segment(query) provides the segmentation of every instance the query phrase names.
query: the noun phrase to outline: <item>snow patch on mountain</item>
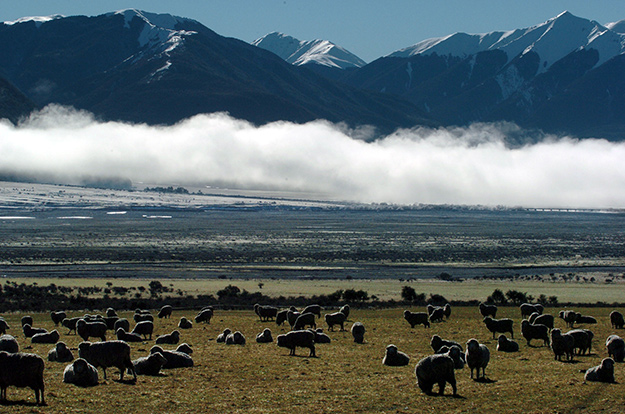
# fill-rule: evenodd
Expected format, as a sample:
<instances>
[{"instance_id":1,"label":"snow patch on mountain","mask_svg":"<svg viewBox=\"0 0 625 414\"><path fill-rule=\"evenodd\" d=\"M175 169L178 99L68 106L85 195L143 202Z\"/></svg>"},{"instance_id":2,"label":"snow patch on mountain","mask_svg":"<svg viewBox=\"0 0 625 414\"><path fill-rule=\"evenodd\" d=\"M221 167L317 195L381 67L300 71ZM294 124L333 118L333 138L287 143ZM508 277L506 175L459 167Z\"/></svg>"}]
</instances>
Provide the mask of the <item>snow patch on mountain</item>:
<instances>
[{"instance_id":1,"label":"snow patch on mountain","mask_svg":"<svg viewBox=\"0 0 625 414\"><path fill-rule=\"evenodd\" d=\"M32 16L24 17L17 19L13 21L6 21L2 24L8 25L12 25L31 22L35 22L37 29L44 23L54 20L64 18L65 16L58 14L47 16Z\"/></svg>"}]
</instances>

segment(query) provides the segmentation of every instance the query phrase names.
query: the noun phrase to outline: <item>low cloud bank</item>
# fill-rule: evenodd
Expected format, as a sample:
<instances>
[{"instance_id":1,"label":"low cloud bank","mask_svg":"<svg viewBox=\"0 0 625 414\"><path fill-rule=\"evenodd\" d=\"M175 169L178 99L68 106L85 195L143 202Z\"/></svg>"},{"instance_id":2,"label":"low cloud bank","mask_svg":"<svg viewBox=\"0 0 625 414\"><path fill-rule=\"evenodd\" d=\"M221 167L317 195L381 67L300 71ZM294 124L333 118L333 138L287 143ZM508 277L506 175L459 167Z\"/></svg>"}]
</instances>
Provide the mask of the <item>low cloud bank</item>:
<instances>
[{"instance_id":1,"label":"low cloud bank","mask_svg":"<svg viewBox=\"0 0 625 414\"><path fill-rule=\"evenodd\" d=\"M217 184L249 189L268 189L324 193L334 198L363 202L486 205L568 208L625 208L625 143L613 143L600 139L547 138L539 143L513 147L506 145L511 125L477 124L467 128L402 130L374 142L366 142L352 137L365 134L367 130L351 131L326 122L315 122L302 125L280 122L258 127L223 114L199 115L173 126L163 127L96 121L91 114L57 106L48 106L17 126L0 123L0 176L26 176L71 184L82 182L86 177L161 184L204 185Z\"/></svg>"}]
</instances>

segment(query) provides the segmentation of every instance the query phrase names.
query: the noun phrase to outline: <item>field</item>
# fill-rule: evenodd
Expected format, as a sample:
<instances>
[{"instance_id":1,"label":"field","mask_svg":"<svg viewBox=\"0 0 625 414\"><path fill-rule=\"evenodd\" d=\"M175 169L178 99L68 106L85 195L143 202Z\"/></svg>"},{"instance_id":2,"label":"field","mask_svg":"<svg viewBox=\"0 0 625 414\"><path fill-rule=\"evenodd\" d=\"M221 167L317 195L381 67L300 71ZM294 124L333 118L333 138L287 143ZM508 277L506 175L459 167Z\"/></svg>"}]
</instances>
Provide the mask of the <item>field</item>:
<instances>
[{"instance_id":1,"label":"field","mask_svg":"<svg viewBox=\"0 0 625 414\"><path fill-rule=\"evenodd\" d=\"M344 413L483 412L529 412L542 413L571 412L621 412L625 401L625 365L617 364L615 374L617 384L584 383L582 370L598 364L606 354L603 343L608 335L614 333L608 322L609 308L575 309L599 318L599 323L591 328L595 334L592 355L577 356L573 363L555 361L550 350L535 341L528 347L518 333L519 312L517 308L501 308L499 317L512 317L515 321L515 336L522 348L518 354L503 354L496 351L496 344L483 325L475 307L454 307L450 321L434 324L430 330L419 326L412 330L402 318L402 309L362 310L353 308L347 328L355 321L363 322L367 330L364 344L353 343L349 332L328 332L333 343L317 345L317 358L309 358L307 350L298 349L297 357L288 356L288 351L273 344L256 344L254 336L269 326L274 336L287 331L284 327L279 328L272 322L262 322L250 311L217 311L210 325L197 325L182 333L182 341L193 345L195 366L191 368L168 370L160 377L140 376L136 384L118 383L117 369L111 369L105 382L100 369L100 385L85 389L62 383L63 364L45 361L46 407L34 407L34 393L28 389L8 388L9 403L3 407L3 412L67 413L72 412L185 412L280 413L297 412ZM431 353L428 340L434 334L463 343L473 336L491 349L491 361L487 369L487 382L477 382L470 379L468 368L456 372L460 398L452 398L449 385L444 397L426 396L417 388L414 372L415 362ZM388 343L394 343L411 357L410 366L390 368L380 364ZM22 349L45 356L52 345L32 344L19 333L19 319L22 314L5 314ZM248 338L245 346L217 344L214 339L225 327L240 331ZM195 312L176 311L170 320L156 320L157 334L169 333L175 328L181 316L193 317ZM133 358L146 355L154 341L131 345ZM34 314L35 324L52 330L53 325L47 314ZM62 338L75 351L80 339L61 328ZM563 322L557 318L556 325L563 327Z\"/></svg>"}]
</instances>

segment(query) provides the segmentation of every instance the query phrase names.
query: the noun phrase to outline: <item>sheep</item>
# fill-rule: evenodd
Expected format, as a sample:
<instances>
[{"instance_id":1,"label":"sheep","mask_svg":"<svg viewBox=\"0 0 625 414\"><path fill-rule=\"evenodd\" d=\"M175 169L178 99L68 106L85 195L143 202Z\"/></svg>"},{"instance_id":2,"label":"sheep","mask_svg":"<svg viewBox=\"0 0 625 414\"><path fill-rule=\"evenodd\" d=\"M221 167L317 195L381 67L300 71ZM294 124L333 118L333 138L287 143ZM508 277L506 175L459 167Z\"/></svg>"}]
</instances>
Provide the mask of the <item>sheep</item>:
<instances>
[{"instance_id":1,"label":"sheep","mask_svg":"<svg viewBox=\"0 0 625 414\"><path fill-rule=\"evenodd\" d=\"M164 369L172 369L190 367L194 367L194 362L191 356L183 352L175 351L164 350L159 346L154 345L150 350L150 354L156 353L160 353L165 357L167 361L162 367Z\"/></svg>"},{"instance_id":2,"label":"sheep","mask_svg":"<svg viewBox=\"0 0 625 414\"><path fill-rule=\"evenodd\" d=\"M193 327L193 323L185 317L181 317L178 327L181 329L190 329Z\"/></svg>"},{"instance_id":3,"label":"sheep","mask_svg":"<svg viewBox=\"0 0 625 414\"><path fill-rule=\"evenodd\" d=\"M143 342L143 338L140 334L125 332L127 331L123 328L118 328L116 331L116 335L117 339L122 341L129 342Z\"/></svg>"},{"instance_id":4,"label":"sheep","mask_svg":"<svg viewBox=\"0 0 625 414\"><path fill-rule=\"evenodd\" d=\"M178 344L180 340L180 332L176 330L175 330L168 334L162 335L157 337L155 343L158 344Z\"/></svg>"},{"instance_id":5,"label":"sheep","mask_svg":"<svg viewBox=\"0 0 625 414\"><path fill-rule=\"evenodd\" d=\"M76 329L77 333L84 341L88 341L90 337L94 337L98 338L102 341L106 341L106 332L108 328L104 322L96 321L98 322L88 322L81 318L76 325Z\"/></svg>"},{"instance_id":6,"label":"sheep","mask_svg":"<svg viewBox=\"0 0 625 414\"><path fill-rule=\"evenodd\" d=\"M55 326L58 326L62 321L64 319L67 317L66 313L62 311L52 311L50 315L51 318Z\"/></svg>"},{"instance_id":7,"label":"sheep","mask_svg":"<svg viewBox=\"0 0 625 414\"><path fill-rule=\"evenodd\" d=\"M289 356L295 356L296 347L300 347L309 348L310 352L309 357L316 357L315 344L314 338L316 334L309 330L298 330L296 331L292 331L282 335L278 335L277 340L277 346L290 349Z\"/></svg>"},{"instance_id":8,"label":"sheep","mask_svg":"<svg viewBox=\"0 0 625 414\"><path fill-rule=\"evenodd\" d=\"M0 317L0 335L2 335L6 334L6 330L10 329L10 327L6 321L5 322L4 318Z\"/></svg>"},{"instance_id":9,"label":"sheep","mask_svg":"<svg viewBox=\"0 0 625 414\"><path fill-rule=\"evenodd\" d=\"M120 371L120 381L123 381L124 371L127 369L132 372L135 382L136 376L130 355L131 350L129 345L125 341L113 340L111 341L99 342L93 343L86 341L79 344L79 357L84 359L96 368L102 367L104 375L104 379L106 379L106 368L111 367L117 367Z\"/></svg>"},{"instance_id":10,"label":"sheep","mask_svg":"<svg viewBox=\"0 0 625 414\"><path fill-rule=\"evenodd\" d=\"M590 368L586 371L584 377L585 381L592 381L608 383L615 383L614 372L614 360L611 358L606 358L602 360L600 365Z\"/></svg>"},{"instance_id":11,"label":"sheep","mask_svg":"<svg viewBox=\"0 0 625 414\"><path fill-rule=\"evenodd\" d=\"M438 352L443 346L447 346L450 347L455 345L457 346L462 350L461 346L458 342L447 340L442 339L440 336L435 334L431 338L430 345L435 353L440 353Z\"/></svg>"},{"instance_id":12,"label":"sheep","mask_svg":"<svg viewBox=\"0 0 625 414\"><path fill-rule=\"evenodd\" d=\"M127 332L130 331L130 322L125 318L121 318L117 320L116 320L114 324L113 329L116 333L119 328L123 328L123 330Z\"/></svg>"},{"instance_id":13,"label":"sheep","mask_svg":"<svg viewBox=\"0 0 625 414\"><path fill-rule=\"evenodd\" d=\"M297 319L301 314L302 313L289 309L287 312L287 320L292 330Z\"/></svg>"},{"instance_id":14,"label":"sheep","mask_svg":"<svg viewBox=\"0 0 625 414\"><path fill-rule=\"evenodd\" d=\"M446 383L449 383L452 387L454 396L457 395L457 391L453 360L450 356L443 354L436 354L424 358L419 361L415 368L415 374L419 388L427 395L431 395L433 384L439 384L439 394L443 396Z\"/></svg>"},{"instance_id":15,"label":"sheep","mask_svg":"<svg viewBox=\"0 0 625 414\"><path fill-rule=\"evenodd\" d=\"M575 318L575 323L582 324L597 324L597 321L595 317L579 314L581 313L576 313Z\"/></svg>"},{"instance_id":16,"label":"sheep","mask_svg":"<svg viewBox=\"0 0 625 414\"><path fill-rule=\"evenodd\" d=\"M97 368L92 365L82 358L78 358L77 360L67 366L66 367L63 374L63 382L76 385L82 387L88 387L98 385L98 373Z\"/></svg>"},{"instance_id":17,"label":"sheep","mask_svg":"<svg viewBox=\"0 0 625 414\"><path fill-rule=\"evenodd\" d=\"M59 341L60 335L59 333L56 329L52 331L45 333L41 333L33 335L31 339L31 343L55 344Z\"/></svg>"},{"instance_id":18,"label":"sheep","mask_svg":"<svg viewBox=\"0 0 625 414\"><path fill-rule=\"evenodd\" d=\"M335 325L340 325L340 331L344 331L344 323L346 319L345 314L344 314L340 312L334 312L336 313L326 314L324 318L328 326L328 330L333 331L334 324Z\"/></svg>"},{"instance_id":19,"label":"sheep","mask_svg":"<svg viewBox=\"0 0 625 414\"><path fill-rule=\"evenodd\" d=\"M105 313L107 317L117 317L118 315L114 309L109 307L106 311Z\"/></svg>"},{"instance_id":20,"label":"sheep","mask_svg":"<svg viewBox=\"0 0 625 414\"><path fill-rule=\"evenodd\" d=\"M115 330L115 324L119 318L120 317L114 316L112 317L105 317L101 320L107 325L107 329L110 330Z\"/></svg>"},{"instance_id":21,"label":"sheep","mask_svg":"<svg viewBox=\"0 0 625 414\"><path fill-rule=\"evenodd\" d=\"M612 327L612 328L617 329L623 329L624 325L625 325L625 321L622 313L617 311L612 311L610 314L610 319Z\"/></svg>"},{"instance_id":22,"label":"sheep","mask_svg":"<svg viewBox=\"0 0 625 414\"><path fill-rule=\"evenodd\" d=\"M256 336L256 342L259 343L272 343L273 339L271 331L269 328L265 328L263 331Z\"/></svg>"},{"instance_id":23,"label":"sheep","mask_svg":"<svg viewBox=\"0 0 625 414\"><path fill-rule=\"evenodd\" d=\"M530 324L528 320L524 319L521 323L521 330L522 336L527 340L527 344L529 347L531 339L542 339L545 346L549 346L549 328L544 325L534 325Z\"/></svg>"},{"instance_id":24,"label":"sheep","mask_svg":"<svg viewBox=\"0 0 625 414\"><path fill-rule=\"evenodd\" d=\"M5 351L9 353L15 353L19 352L19 345L16 339L16 338L11 335L5 334L4 334L0 336L0 351Z\"/></svg>"},{"instance_id":25,"label":"sheep","mask_svg":"<svg viewBox=\"0 0 625 414\"><path fill-rule=\"evenodd\" d=\"M405 353L398 350L397 346L393 344L389 344L386 348L385 356L382 361L382 364L388 366L405 366L409 364L410 357Z\"/></svg>"},{"instance_id":26,"label":"sheep","mask_svg":"<svg viewBox=\"0 0 625 414\"><path fill-rule=\"evenodd\" d=\"M315 330L309 330L315 334L315 336L314 340L316 344L324 344L331 343L331 339L327 334L323 333L323 329L319 328Z\"/></svg>"},{"instance_id":27,"label":"sheep","mask_svg":"<svg viewBox=\"0 0 625 414\"><path fill-rule=\"evenodd\" d=\"M207 309L202 310L195 316L194 321L197 323L206 322L204 323L210 324L210 321L213 316L214 312L211 307Z\"/></svg>"},{"instance_id":28,"label":"sheep","mask_svg":"<svg viewBox=\"0 0 625 414\"><path fill-rule=\"evenodd\" d=\"M403 314L404 319L410 324L411 328L414 328L416 325L423 324L425 328L430 328L430 323L429 318L427 313L423 312L412 312L406 309Z\"/></svg>"},{"instance_id":29,"label":"sheep","mask_svg":"<svg viewBox=\"0 0 625 414\"><path fill-rule=\"evenodd\" d=\"M465 356L463 352L461 347L457 345L453 345L449 346L442 346L436 354L441 354L450 356L454 362L454 369L462 369L465 364Z\"/></svg>"},{"instance_id":30,"label":"sheep","mask_svg":"<svg viewBox=\"0 0 625 414\"><path fill-rule=\"evenodd\" d=\"M519 350L519 346L517 342L515 341L510 340L503 334L502 334L498 337L497 350L497 351L502 352L518 352Z\"/></svg>"},{"instance_id":31,"label":"sheep","mask_svg":"<svg viewBox=\"0 0 625 414\"><path fill-rule=\"evenodd\" d=\"M238 331L235 332L230 334L226 337L225 344L228 345L245 345L246 341L246 339L242 333Z\"/></svg>"},{"instance_id":32,"label":"sheep","mask_svg":"<svg viewBox=\"0 0 625 414\"><path fill-rule=\"evenodd\" d=\"M590 352L592 345L592 340L594 335L591 331L582 329L576 329L566 332L570 335L574 338L575 343L574 348L577 349L579 355L586 354L587 351Z\"/></svg>"},{"instance_id":33,"label":"sheep","mask_svg":"<svg viewBox=\"0 0 625 414\"><path fill-rule=\"evenodd\" d=\"M541 304L536 304L524 303L520 305L521 315L522 318L529 317L532 313L537 312L540 316L543 312L544 308Z\"/></svg>"},{"instance_id":34,"label":"sheep","mask_svg":"<svg viewBox=\"0 0 625 414\"><path fill-rule=\"evenodd\" d=\"M498 309L496 305L492 305L484 303L480 303L479 305L479 309L480 313L483 317L487 317L489 316L493 318L494 319L496 318L496 314Z\"/></svg>"},{"instance_id":35,"label":"sheep","mask_svg":"<svg viewBox=\"0 0 625 414\"><path fill-rule=\"evenodd\" d=\"M321 318L321 306L316 304L312 304L314 305L309 305L305 307L303 311L301 313L303 314L308 313L312 313L318 317Z\"/></svg>"},{"instance_id":36,"label":"sheep","mask_svg":"<svg viewBox=\"0 0 625 414\"><path fill-rule=\"evenodd\" d=\"M554 360L561 360L563 354L570 362L573 358L575 346L575 340L573 336L567 333L563 335L560 329L555 328L551 330L551 348L554 353Z\"/></svg>"},{"instance_id":37,"label":"sheep","mask_svg":"<svg viewBox=\"0 0 625 414\"><path fill-rule=\"evenodd\" d=\"M567 310L565 311L563 310L559 312L559 317L565 321L567 327L573 327L575 322L576 316L576 312L575 312L571 310Z\"/></svg>"},{"instance_id":38,"label":"sheep","mask_svg":"<svg viewBox=\"0 0 625 414\"><path fill-rule=\"evenodd\" d=\"M278 326L281 326L286 320L287 322L287 312L288 314L289 310L282 310L277 313L275 321Z\"/></svg>"},{"instance_id":39,"label":"sheep","mask_svg":"<svg viewBox=\"0 0 625 414\"><path fill-rule=\"evenodd\" d=\"M226 328L221 334L217 336L216 341L218 343L225 343L225 341L228 336L232 332L230 329Z\"/></svg>"},{"instance_id":40,"label":"sheep","mask_svg":"<svg viewBox=\"0 0 625 414\"><path fill-rule=\"evenodd\" d=\"M492 317L488 316L483 319L483 321L487 328L493 335L493 339L495 339L495 333L510 333L512 339L514 339L513 324L513 320L508 318L497 319L493 319Z\"/></svg>"},{"instance_id":41,"label":"sheep","mask_svg":"<svg viewBox=\"0 0 625 414\"><path fill-rule=\"evenodd\" d=\"M276 318L278 311L278 309L274 307L268 306L263 306L255 303L254 308L255 313L259 316L260 321L267 321Z\"/></svg>"},{"instance_id":42,"label":"sheep","mask_svg":"<svg viewBox=\"0 0 625 414\"><path fill-rule=\"evenodd\" d=\"M549 314L544 314L540 315L536 312L534 312L529 318L529 322L534 325L539 325L539 324L547 326L550 330L554 328L554 316Z\"/></svg>"},{"instance_id":43,"label":"sheep","mask_svg":"<svg viewBox=\"0 0 625 414\"><path fill-rule=\"evenodd\" d=\"M306 326L310 326L314 329L316 326L315 314L310 312L305 312L298 316L292 329L295 330L303 330Z\"/></svg>"},{"instance_id":44,"label":"sheep","mask_svg":"<svg viewBox=\"0 0 625 414\"><path fill-rule=\"evenodd\" d=\"M620 337L616 335L610 335L606 340L606 348L609 356L613 358L615 362L622 362L625 358L625 341Z\"/></svg>"},{"instance_id":45,"label":"sheep","mask_svg":"<svg viewBox=\"0 0 625 414\"><path fill-rule=\"evenodd\" d=\"M433 311L429 317L430 318L430 322L442 322L444 319L444 312L443 308L438 307Z\"/></svg>"},{"instance_id":46,"label":"sheep","mask_svg":"<svg viewBox=\"0 0 625 414\"><path fill-rule=\"evenodd\" d=\"M27 324L23 325L23 332L26 338L32 338L35 334L44 333L48 333L48 331L44 328L32 328L30 324Z\"/></svg>"},{"instance_id":47,"label":"sheep","mask_svg":"<svg viewBox=\"0 0 625 414\"><path fill-rule=\"evenodd\" d=\"M364 341L365 328L363 324L360 322L356 322L352 325L351 332L354 339L354 342L362 344Z\"/></svg>"},{"instance_id":48,"label":"sheep","mask_svg":"<svg viewBox=\"0 0 625 414\"><path fill-rule=\"evenodd\" d=\"M152 339L152 334L154 329L154 325L152 321L149 321L145 320L147 321L142 321L136 324L131 333L136 333L134 334L142 335L144 339Z\"/></svg>"},{"instance_id":49,"label":"sheep","mask_svg":"<svg viewBox=\"0 0 625 414\"><path fill-rule=\"evenodd\" d=\"M426 307L427 314L431 316L434 311L438 309L442 309L440 307L429 304Z\"/></svg>"},{"instance_id":50,"label":"sheep","mask_svg":"<svg viewBox=\"0 0 625 414\"><path fill-rule=\"evenodd\" d=\"M44 393L44 378L43 374L45 366L44 360L36 354L24 353L19 352L15 353L9 353L5 351L0 351L0 400L7 401L7 387L14 386L21 388L28 387L34 390L37 404L46 405Z\"/></svg>"},{"instance_id":51,"label":"sheep","mask_svg":"<svg viewBox=\"0 0 625 414\"><path fill-rule=\"evenodd\" d=\"M346 321L349 316L350 312L350 306L347 304L346 304L340 308L339 311L340 312L344 314L345 314L346 319Z\"/></svg>"},{"instance_id":52,"label":"sheep","mask_svg":"<svg viewBox=\"0 0 625 414\"><path fill-rule=\"evenodd\" d=\"M183 343L178 346L175 351L178 352L184 353L185 354L190 355L193 353L193 349L192 348L189 344L185 343Z\"/></svg>"},{"instance_id":53,"label":"sheep","mask_svg":"<svg viewBox=\"0 0 625 414\"><path fill-rule=\"evenodd\" d=\"M34 321L32 316L28 315L26 315L21 318L21 325L22 327L27 324L28 324L31 326L32 326L34 325Z\"/></svg>"},{"instance_id":54,"label":"sheep","mask_svg":"<svg viewBox=\"0 0 625 414\"><path fill-rule=\"evenodd\" d=\"M64 342L57 342L54 348L51 349L48 353L48 361L55 362L70 362L74 360L74 355Z\"/></svg>"},{"instance_id":55,"label":"sheep","mask_svg":"<svg viewBox=\"0 0 625 414\"><path fill-rule=\"evenodd\" d=\"M136 324L137 323L144 321L154 321L154 319L150 312L142 310L136 309L133 318Z\"/></svg>"},{"instance_id":56,"label":"sheep","mask_svg":"<svg viewBox=\"0 0 625 414\"><path fill-rule=\"evenodd\" d=\"M73 330L75 334L76 332L76 328L78 320L83 319L80 317L74 317L72 318L67 318L63 319L61 323L64 327L68 328L68 336Z\"/></svg>"},{"instance_id":57,"label":"sheep","mask_svg":"<svg viewBox=\"0 0 625 414\"><path fill-rule=\"evenodd\" d=\"M156 376L160 375L160 371L167 362L167 360L165 356L159 352L155 352L146 357L141 357L137 359L132 361L133 366L135 371L137 375L143 375Z\"/></svg>"},{"instance_id":58,"label":"sheep","mask_svg":"<svg viewBox=\"0 0 625 414\"><path fill-rule=\"evenodd\" d=\"M485 369L489 363L490 357L490 352L488 348L484 345L479 343L476 339L470 339L466 344L467 347L465 355L466 362L470 369L471 374L470 377L473 378L473 370L476 369L476 379L479 380L480 367L482 370L482 378L485 379Z\"/></svg>"},{"instance_id":59,"label":"sheep","mask_svg":"<svg viewBox=\"0 0 625 414\"><path fill-rule=\"evenodd\" d=\"M167 318L168 320L171 316L173 311L173 309L171 305L165 305L160 308L158 315L157 315L159 319Z\"/></svg>"},{"instance_id":60,"label":"sheep","mask_svg":"<svg viewBox=\"0 0 625 414\"><path fill-rule=\"evenodd\" d=\"M445 317L445 319L449 319L449 318L451 314L451 305L448 303L446 303L443 308L444 313Z\"/></svg>"}]
</instances>

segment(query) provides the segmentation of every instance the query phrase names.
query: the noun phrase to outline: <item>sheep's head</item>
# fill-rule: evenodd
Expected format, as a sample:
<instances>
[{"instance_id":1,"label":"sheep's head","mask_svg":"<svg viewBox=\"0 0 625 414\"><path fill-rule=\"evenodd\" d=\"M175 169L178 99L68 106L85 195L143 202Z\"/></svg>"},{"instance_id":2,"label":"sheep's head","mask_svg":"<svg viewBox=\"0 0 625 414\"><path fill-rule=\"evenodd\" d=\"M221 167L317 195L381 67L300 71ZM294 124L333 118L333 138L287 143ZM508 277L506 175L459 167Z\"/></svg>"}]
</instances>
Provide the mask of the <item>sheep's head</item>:
<instances>
[{"instance_id":1,"label":"sheep's head","mask_svg":"<svg viewBox=\"0 0 625 414\"><path fill-rule=\"evenodd\" d=\"M476 351L479 347L479 343L476 339L472 338L466 342L468 352L469 351Z\"/></svg>"},{"instance_id":2,"label":"sheep's head","mask_svg":"<svg viewBox=\"0 0 625 414\"><path fill-rule=\"evenodd\" d=\"M386 351L387 355L396 355L398 350L397 346L394 345L394 344L390 344L386 347Z\"/></svg>"},{"instance_id":3,"label":"sheep's head","mask_svg":"<svg viewBox=\"0 0 625 414\"><path fill-rule=\"evenodd\" d=\"M605 370L613 371L615 362L614 361L612 358L606 358L602 360L601 364L601 368Z\"/></svg>"},{"instance_id":4,"label":"sheep's head","mask_svg":"<svg viewBox=\"0 0 625 414\"><path fill-rule=\"evenodd\" d=\"M162 348L159 346L153 346L150 350L150 354L152 354L157 353L157 352L162 354L164 352Z\"/></svg>"}]
</instances>

